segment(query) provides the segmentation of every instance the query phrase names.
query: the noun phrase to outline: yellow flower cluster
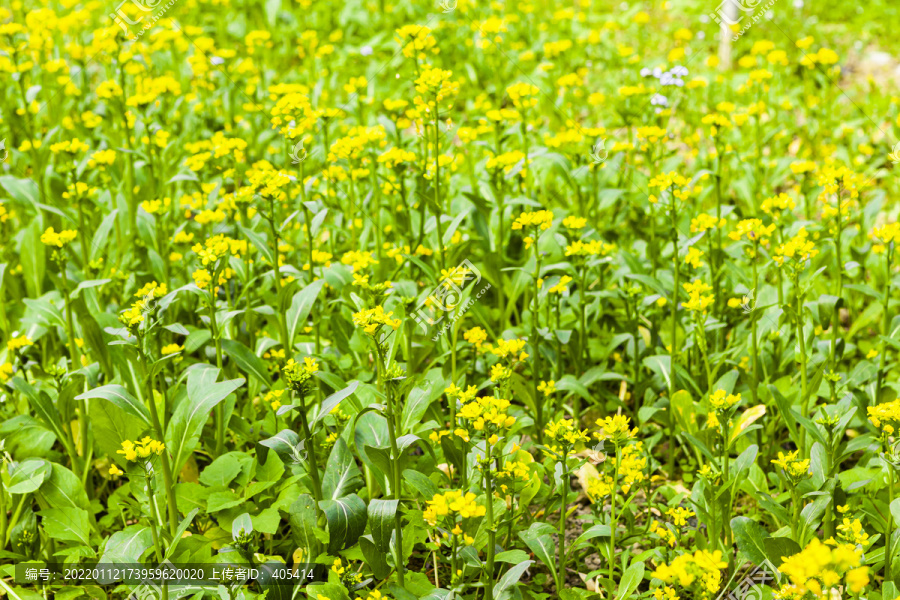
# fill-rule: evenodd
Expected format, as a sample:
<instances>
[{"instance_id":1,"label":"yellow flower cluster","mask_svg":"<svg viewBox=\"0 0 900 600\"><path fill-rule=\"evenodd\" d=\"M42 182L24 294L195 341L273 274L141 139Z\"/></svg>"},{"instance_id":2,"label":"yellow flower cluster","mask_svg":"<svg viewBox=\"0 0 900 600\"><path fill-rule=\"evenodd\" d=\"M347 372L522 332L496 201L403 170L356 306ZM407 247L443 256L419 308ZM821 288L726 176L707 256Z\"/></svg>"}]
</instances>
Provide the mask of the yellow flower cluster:
<instances>
[{"instance_id":1,"label":"yellow flower cluster","mask_svg":"<svg viewBox=\"0 0 900 600\"><path fill-rule=\"evenodd\" d=\"M516 360L524 361L529 355L523 351L527 341L520 339L513 339L511 340L499 339L494 346L487 348L491 353L500 358L506 358L512 360Z\"/></svg>"},{"instance_id":2,"label":"yellow flower cluster","mask_svg":"<svg viewBox=\"0 0 900 600\"><path fill-rule=\"evenodd\" d=\"M624 415L618 414L609 417L598 419L595 424L601 429L596 435L598 439L612 441L617 447L635 437L639 431L637 427L630 429L630 419Z\"/></svg>"},{"instance_id":3,"label":"yellow flower cluster","mask_svg":"<svg viewBox=\"0 0 900 600\"><path fill-rule=\"evenodd\" d=\"M895 431L892 423L900 423L900 399L889 402L880 404L876 406L871 406L867 408L867 414L868 418L876 428L880 428L889 435Z\"/></svg>"},{"instance_id":4,"label":"yellow flower cluster","mask_svg":"<svg viewBox=\"0 0 900 600\"><path fill-rule=\"evenodd\" d=\"M744 238L753 243L761 243L765 244L776 228L774 224L767 227L758 219L746 219L739 222L735 231L729 233L729 237L733 240L738 241Z\"/></svg>"},{"instance_id":5,"label":"yellow flower cluster","mask_svg":"<svg viewBox=\"0 0 900 600\"><path fill-rule=\"evenodd\" d=\"M694 281L683 284L683 288L689 293L689 301L681 304L685 309L705 314L708 307L715 301L713 296L706 293L712 291L712 287L701 280Z\"/></svg>"},{"instance_id":6,"label":"yellow flower cluster","mask_svg":"<svg viewBox=\"0 0 900 600\"><path fill-rule=\"evenodd\" d=\"M718 219L713 215L703 213L693 218L692 217L690 229L692 233L702 232L719 227L725 226L726 221L724 218Z\"/></svg>"},{"instance_id":7,"label":"yellow flower cluster","mask_svg":"<svg viewBox=\"0 0 900 600\"><path fill-rule=\"evenodd\" d=\"M771 461L771 463L783 469L784 473L792 483L796 485L800 481L810 476L809 471L810 463L810 459L800 459L798 449L786 455L782 452L778 452L778 458Z\"/></svg>"},{"instance_id":8,"label":"yellow flower cluster","mask_svg":"<svg viewBox=\"0 0 900 600\"><path fill-rule=\"evenodd\" d=\"M552 212L547 210L539 210L541 211L525 212L520 214L515 220L511 226L512 230L519 230L530 227L535 227L541 230L547 230L552 226L553 216Z\"/></svg>"},{"instance_id":9,"label":"yellow flower cluster","mask_svg":"<svg viewBox=\"0 0 900 600\"><path fill-rule=\"evenodd\" d=\"M165 449L165 444L159 441L154 440L148 436L138 441L134 441L126 440L122 442L122 448L116 452L123 455L126 460L131 461L136 461L142 458L147 458L153 455L160 455Z\"/></svg>"},{"instance_id":10,"label":"yellow flower cluster","mask_svg":"<svg viewBox=\"0 0 900 600\"><path fill-rule=\"evenodd\" d=\"M61 248L76 238L77 234L76 230L64 230L59 232L55 232L53 227L50 227L42 234L40 239L42 243L48 246L54 246Z\"/></svg>"},{"instance_id":11,"label":"yellow flower cluster","mask_svg":"<svg viewBox=\"0 0 900 600\"><path fill-rule=\"evenodd\" d=\"M565 252L565 256L606 256L616 249L615 244L609 244L599 240L586 241L576 240L567 246Z\"/></svg>"},{"instance_id":12,"label":"yellow flower cluster","mask_svg":"<svg viewBox=\"0 0 900 600\"><path fill-rule=\"evenodd\" d=\"M528 83L518 82L506 88L508 94L516 108L521 110L533 107L537 105L538 101L537 97L540 91L538 87Z\"/></svg>"},{"instance_id":13,"label":"yellow flower cluster","mask_svg":"<svg viewBox=\"0 0 900 600\"><path fill-rule=\"evenodd\" d=\"M353 314L352 318L355 325L362 328L366 334L373 336L376 334L382 325L389 326L395 331L400 327L401 321L399 318L390 319L394 312L385 312L383 305L379 305L371 309L365 309Z\"/></svg>"},{"instance_id":14,"label":"yellow flower cluster","mask_svg":"<svg viewBox=\"0 0 900 600\"><path fill-rule=\"evenodd\" d=\"M311 379L318 370L318 365L315 359L307 356L302 363L298 363L291 359L280 369L289 387L299 394L304 395L309 391Z\"/></svg>"},{"instance_id":15,"label":"yellow flower cluster","mask_svg":"<svg viewBox=\"0 0 900 600\"><path fill-rule=\"evenodd\" d=\"M575 420L563 418L557 421L552 421L547 424L544 431L547 438L551 441L566 447L572 447L580 443L587 443L590 439L586 430L580 430L576 425Z\"/></svg>"},{"instance_id":16,"label":"yellow flower cluster","mask_svg":"<svg viewBox=\"0 0 900 600\"><path fill-rule=\"evenodd\" d=\"M842 583L846 583L846 588L855 594L859 593L869 582L867 566L860 566L863 558L862 550L851 544L841 544L831 547L814 537L807 547L799 553L785 558L779 570L791 580L775 596L779 598L804 598L808 592L817 598L831 598L833 592L839 596Z\"/></svg>"},{"instance_id":17,"label":"yellow flower cluster","mask_svg":"<svg viewBox=\"0 0 900 600\"><path fill-rule=\"evenodd\" d=\"M721 571L727 567L727 563L723 561L721 551L710 552L706 550L700 550L692 554L684 554L677 557L668 564L662 564L653 572L652 576L670 585L654 590L654 597L658 599L678 598L674 589L679 588L686 593L684 597L699 600L707 600L713 597L718 592L721 585Z\"/></svg>"},{"instance_id":18,"label":"yellow flower cluster","mask_svg":"<svg viewBox=\"0 0 900 600\"><path fill-rule=\"evenodd\" d=\"M643 449L643 442L635 442L622 447L620 459L612 458L612 464L618 467L619 483L623 492L627 494L633 485L640 483L646 479L645 471L647 464L647 457L642 455Z\"/></svg>"},{"instance_id":19,"label":"yellow flower cluster","mask_svg":"<svg viewBox=\"0 0 900 600\"><path fill-rule=\"evenodd\" d=\"M718 389L709 396L709 402L714 409L718 411L725 411L733 407L741 401L741 394L728 394L724 389Z\"/></svg>"},{"instance_id":20,"label":"yellow flower cluster","mask_svg":"<svg viewBox=\"0 0 900 600\"><path fill-rule=\"evenodd\" d=\"M464 493L457 490L453 490L434 495L433 499L427 502L427 506L423 514L424 520L432 526L436 526L440 519L450 518L455 525L457 517L463 519L482 517L486 514L486 507L476 504L476 495L470 492Z\"/></svg>"},{"instance_id":21,"label":"yellow flower cluster","mask_svg":"<svg viewBox=\"0 0 900 600\"><path fill-rule=\"evenodd\" d=\"M498 438L495 432L502 429L508 429L515 424L516 418L507 414L510 404L509 400L488 396L475 398L461 407L458 416L470 422L473 428L477 431L487 430L493 434L487 439L490 444L495 444Z\"/></svg>"},{"instance_id":22,"label":"yellow flower cluster","mask_svg":"<svg viewBox=\"0 0 900 600\"><path fill-rule=\"evenodd\" d=\"M872 249L878 253L883 252L885 245L891 244L900 241L900 223L895 222L879 227L874 227L868 236L873 240L880 243Z\"/></svg>"},{"instance_id":23,"label":"yellow flower cluster","mask_svg":"<svg viewBox=\"0 0 900 600\"><path fill-rule=\"evenodd\" d=\"M779 266L783 265L786 259L793 259L800 263L804 262L818 255L819 250L815 248L815 244L809 239L805 228L801 228L796 235L783 244L776 248L774 260Z\"/></svg>"},{"instance_id":24,"label":"yellow flower cluster","mask_svg":"<svg viewBox=\"0 0 900 600\"><path fill-rule=\"evenodd\" d=\"M24 335L20 335L11 339L7 343L7 347L10 352L14 352L33 344L32 340L28 336Z\"/></svg>"},{"instance_id":25,"label":"yellow flower cluster","mask_svg":"<svg viewBox=\"0 0 900 600\"><path fill-rule=\"evenodd\" d=\"M221 258L230 253L238 256L247 251L247 242L244 240L235 240L220 234L207 239L203 244L195 244L192 249L200 259L201 263L204 267L214 263Z\"/></svg>"}]
</instances>

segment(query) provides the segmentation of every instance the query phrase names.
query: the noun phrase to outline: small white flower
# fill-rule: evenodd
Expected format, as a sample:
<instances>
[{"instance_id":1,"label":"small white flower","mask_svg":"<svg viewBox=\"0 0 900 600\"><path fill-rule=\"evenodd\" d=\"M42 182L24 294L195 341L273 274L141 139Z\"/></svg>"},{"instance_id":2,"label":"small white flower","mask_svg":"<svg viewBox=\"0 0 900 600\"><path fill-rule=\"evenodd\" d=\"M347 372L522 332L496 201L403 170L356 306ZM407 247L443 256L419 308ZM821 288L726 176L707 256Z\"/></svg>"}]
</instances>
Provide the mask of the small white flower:
<instances>
[{"instance_id":1,"label":"small white flower","mask_svg":"<svg viewBox=\"0 0 900 600\"><path fill-rule=\"evenodd\" d=\"M210 63L216 66L223 64L224 64L225 60L221 57L217 56L212 56L210 59Z\"/></svg>"},{"instance_id":2,"label":"small white flower","mask_svg":"<svg viewBox=\"0 0 900 600\"><path fill-rule=\"evenodd\" d=\"M651 105L656 106L668 106L668 99L664 96L660 94L655 94L650 101Z\"/></svg>"},{"instance_id":3,"label":"small white flower","mask_svg":"<svg viewBox=\"0 0 900 600\"><path fill-rule=\"evenodd\" d=\"M360 49L360 54L363 56L369 56L373 54L373 49L371 46L368 45L364 46Z\"/></svg>"},{"instance_id":4,"label":"small white flower","mask_svg":"<svg viewBox=\"0 0 900 600\"><path fill-rule=\"evenodd\" d=\"M640 71L640 76L645 78L650 76L654 73L653 72L650 68L642 68Z\"/></svg>"}]
</instances>

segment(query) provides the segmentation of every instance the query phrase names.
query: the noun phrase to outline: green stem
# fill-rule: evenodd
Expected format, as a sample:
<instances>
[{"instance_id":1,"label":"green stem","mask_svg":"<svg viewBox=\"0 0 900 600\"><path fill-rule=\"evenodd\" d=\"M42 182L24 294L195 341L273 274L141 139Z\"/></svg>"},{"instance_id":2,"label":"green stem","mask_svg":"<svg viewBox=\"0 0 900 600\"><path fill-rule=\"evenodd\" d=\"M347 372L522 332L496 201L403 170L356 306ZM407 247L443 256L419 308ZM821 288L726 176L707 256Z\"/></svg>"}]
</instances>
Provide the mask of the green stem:
<instances>
[{"instance_id":1,"label":"green stem","mask_svg":"<svg viewBox=\"0 0 900 600\"><path fill-rule=\"evenodd\" d=\"M883 337L887 338L890 326L890 321L889 304L891 288L891 265L893 249L893 242L889 242L886 246L885 277L885 287L883 301L882 328L881 333ZM873 405L877 405L880 398L886 365L887 349L887 345L882 342L879 368L877 376Z\"/></svg>"},{"instance_id":2,"label":"green stem","mask_svg":"<svg viewBox=\"0 0 900 600\"><path fill-rule=\"evenodd\" d=\"M489 441L485 439L487 454L483 470L484 475L486 498L486 514L488 538L488 542L486 554L486 559L484 584L485 598L488 600L493 600L494 568L495 534L493 507L493 490L491 469L490 462L492 451L492 447Z\"/></svg>"}]
</instances>

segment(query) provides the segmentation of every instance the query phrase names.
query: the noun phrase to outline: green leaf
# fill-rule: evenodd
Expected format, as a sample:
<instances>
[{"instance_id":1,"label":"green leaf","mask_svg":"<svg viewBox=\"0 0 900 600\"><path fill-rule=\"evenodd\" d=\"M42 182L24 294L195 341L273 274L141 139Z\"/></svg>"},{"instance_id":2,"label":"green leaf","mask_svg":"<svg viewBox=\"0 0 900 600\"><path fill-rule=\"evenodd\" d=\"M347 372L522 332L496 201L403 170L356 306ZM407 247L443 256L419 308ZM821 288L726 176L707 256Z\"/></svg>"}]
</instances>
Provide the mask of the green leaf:
<instances>
[{"instance_id":1,"label":"green leaf","mask_svg":"<svg viewBox=\"0 0 900 600\"><path fill-rule=\"evenodd\" d=\"M42 293L42 283L45 275L46 261L46 247L39 241L42 233L41 217L39 213L24 231L19 254L23 271L23 276L28 294L32 298L40 297Z\"/></svg>"},{"instance_id":2,"label":"green leaf","mask_svg":"<svg viewBox=\"0 0 900 600\"><path fill-rule=\"evenodd\" d=\"M328 525L329 535L328 553L333 555L340 550L353 546L365 529L367 518L366 506L360 497L355 494L351 494L342 498L334 500L322 500L319 504L325 514Z\"/></svg>"},{"instance_id":3,"label":"green leaf","mask_svg":"<svg viewBox=\"0 0 900 600\"><path fill-rule=\"evenodd\" d=\"M238 228L266 259L269 264L273 264L274 260L274 256L265 239L258 233L250 229L238 224Z\"/></svg>"},{"instance_id":4,"label":"green leaf","mask_svg":"<svg viewBox=\"0 0 900 600\"><path fill-rule=\"evenodd\" d=\"M254 376L262 383L268 386L271 385L271 378L264 362L248 348L239 341L227 339L223 339L221 342L223 352L236 363L239 368L245 373Z\"/></svg>"},{"instance_id":5,"label":"green leaf","mask_svg":"<svg viewBox=\"0 0 900 600\"><path fill-rule=\"evenodd\" d=\"M521 531L517 534L540 561L543 562L555 575L556 563L555 555L556 553L556 546L551 536L555 531L553 527L545 523L535 522L525 531Z\"/></svg>"},{"instance_id":6,"label":"green leaf","mask_svg":"<svg viewBox=\"0 0 900 600\"><path fill-rule=\"evenodd\" d=\"M142 420L147 426L151 426L150 414L147 408L130 394L123 386L116 384L109 384L89 391L81 394L75 397L76 400L97 399L103 399L108 401L120 408L126 413Z\"/></svg>"},{"instance_id":7,"label":"green leaf","mask_svg":"<svg viewBox=\"0 0 900 600\"><path fill-rule=\"evenodd\" d=\"M17 391L21 393L27 397L31 408L37 416L56 436L67 448L67 452L71 455L75 452L68 443L68 437L64 431L61 424L59 412L46 392L38 391L29 383L20 377L16 376L10 381L10 385Z\"/></svg>"},{"instance_id":8,"label":"green leaf","mask_svg":"<svg viewBox=\"0 0 900 600\"><path fill-rule=\"evenodd\" d=\"M314 499L309 494L301 494L290 506L288 510L292 541L297 546L303 548L307 551L305 556L309 557L312 549L316 547L317 539L314 532L318 529Z\"/></svg>"},{"instance_id":9,"label":"green leaf","mask_svg":"<svg viewBox=\"0 0 900 600\"><path fill-rule=\"evenodd\" d=\"M322 480L322 491L325 498L337 499L357 490L362 484L362 477L354 459L350 452L344 439L339 437L336 441L327 462Z\"/></svg>"},{"instance_id":10,"label":"green leaf","mask_svg":"<svg viewBox=\"0 0 900 600\"><path fill-rule=\"evenodd\" d=\"M235 379L217 383L218 369L204 364L199 368L190 369L187 381L187 397L179 403L168 425L166 436L166 446L172 453L173 459L172 468L174 473L179 473L193 450L196 446L204 425L210 417L210 413L216 405L244 383L244 379Z\"/></svg>"},{"instance_id":11,"label":"green leaf","mask_svg":"<svg viewBox=\"0 0 900 600\"><path fill-rule=\"evenodd\" d=\"M417 491L424 500L429 501L438 493L438 489L434 482L427 476L419 471L415 471L410 469L407 469L402 472L402 476L407 485Z\"/></svg>"},{"instance_id":12,"label":"green leaf","mask_svg":"<svg viewBox=\"0 0 900 600\"><path fill-rule=\"evenodd\" d=\"M779 567L782 563L784 558L790 557L802 551L799 544L790 538L786 537L775 537L769 536L763 540L766 555L768 559L775 567Z\"/></svg>"},{"instance_id":13,"label":"green leaf","mask_svg":"<svg viewBox=\"0 0 900 600\"><path fill-rule=\"evenodd\" d=\"M500 553L495 556L495 561L500 562L504 562L510 564L516 564L529 559L529 554L521 550L516 549L514 550L508 550Z\"/></svg>"},{"instance_id":14,"label":"green leaf","mask_svg":"<svg viewBox=\"0 0 900 600\"><path fill-rule=\"evenodd\" d=\"M63 466L52 462L52 472L49 479L44 482L38 492L48 506L59 508L67 507L82 508L90 504L86 493L80 479L70 470Z\"/></svg>"},{"instance_id":15,"label":"green leaf","mask_svg":"<svg viewBox=\"0 0 900 600\"><path fill-rule=\"evenodd\" d=\"M354 380L347 386L324 399L321 404L321 408L314 417L310 419L310 428L314 431L317 424L334 409L346 398L356 391L360 381Z\"/></svg>"},{"instance_id":16,"label":"green leaf","mask_svg":"<svg viewBox=\"0 0 900 600\"><path fill-rule=\"evenodd\" d=\"M298 291L293 297L289 308L286 313L286 321L288 333L288 342L291 349L293 348L293 342L301 323L305 322L325 282L325 279L319 279L306 286L303 290Z\"/></svg>"},{"instance_id":17,"label":"green leaf","mask_svg":"<svg viewBox=\"0 0 900 600\"><path fill-rule=\"evenodd\" d=\"M379 580L386 579L391 572L391 568L388 564L386 559L387 555L384 551L378 550L374 542L372 541L371 536L363 536L359 538L359 545L366 563L372 571L374 577Z\"/></svg>"},{"instance_id":18,"label":"green leaf","mask_svg":"<svg viewBox=\"0 0 900 600\"><path fill-rule=\"evenodd\" d=\"M226 487L241 473L241 465L237 457L232 453L228 453L216 459L204 469L199 478L200 482L211 487Z\"/></svg>"},{"instance_id":19,"label":"green leaf","mask_svg":"<svg viewBox=\"0 0 900 600\"><path fill-rule=\"evenodd\" d=\"M152 530L148 526L140 525L131 525L111 535L107 541L100 559L99 563L137 563L146 550L153 546Z\"/></svg>"},{"instance_id":20,"label":"green leaf","mask_svg":"<svg viewBox=\"0 0 900 600\"><path fill-rule=\"evenodd\" d=\"M232 523L231 534L232 532L232 540L236 541L243 535L251 534L254 530L250 514L245 512L238 516Z\"/></svg>"},{"instance_id":21,"label":"green leaf","mask_svg":"<svg viewBox=\"0 0 900 600\"><path fill-rule=\"evenodd\" d=\"M369 503L367 511L368 513L368 520L373 542L378 552L389 553L391 541L395 523L395 517L399 504L398 500L373 499Z\"/></svg>"},{"instance_id":22,"label":"green leaf","mask_svg":"<svg viewBox=\"0 0 900 600\"><path fill-rule=\"evenodd\" d=\"M12 473L6 486L7 491L11 494L21 494L33 492L40 488L43 483L49 478L52 472L52 463L41 459L29 459L18 464Z\"/></svg>"},{"instance_id":23,"label":"green leaf","mask_svg":"<svg viewBox=\"0 0 900 600\"><path fill-rule=\"evenodd\" d=\"M497 582L493 588L493 598L500 600L509 596L508 591L512 589L518 582L527 569L535 562L532 560L525 560L511 567Z\"/></svg>"},{"instance_id":24,"label":"green leaf","mask_svg":"<svg viewBox=\"0 0 900 600\"><path fill-rule=\"evenodd\" d=\"M763 526L749 518L745 517L734 517L731 521L731 526L736 538L737 545L739 550L748 560L757 565L762 563L767 557L764 544L764 540L768 537L768 533Z\"/></svg>"},{"instance_id":25,"label":"green leaf","mask_svg":"<svg viewBox=\"0 0 900 600\"><path fill-rule=\"evenodd\" d=\"M51 508L37 512L41 517L41 525L46 533L53 539L78 542L86 546L90 546L90 525L87 511L77 507L67 507L63 508Z\"/></svg>"},{"instance_id":26,"label":"green leaf","mask_svg":"<svg viewBox=\"0 0 900 600\"><path fill-rule=\"evenodd\" d=\"M436 386L433 382L427 390L420 387L416 387L411 390L403 406L401 420L401 432L411 431L414 425L420 423L422 418L430 405L443 391L445 387L443 380Z\"/></svg>"},{"instance_id":27,"label":"green leaf","mask_svg":"<svg viewBox=\"0 0 900 600\"><path fill-rule=\"evenodd\" d=\"M274 451L284 463L291 460L293 456L295 448L300 444L300 439L297 433L288 429L284 429L275 435L259 442L259 444Z\"/></svg>"},{"instance_id":28,"label":"green leaf","mask_svg":"<svg viewBox=\"0 0 900 600\"><path fill-rule=\"evenodd\" d=\"M616 595L616 600L628 600L633 592L637 589L643 578L645 568L643 562L637 562L629 566L622 575Z\"/></svg>"}]
</instances>

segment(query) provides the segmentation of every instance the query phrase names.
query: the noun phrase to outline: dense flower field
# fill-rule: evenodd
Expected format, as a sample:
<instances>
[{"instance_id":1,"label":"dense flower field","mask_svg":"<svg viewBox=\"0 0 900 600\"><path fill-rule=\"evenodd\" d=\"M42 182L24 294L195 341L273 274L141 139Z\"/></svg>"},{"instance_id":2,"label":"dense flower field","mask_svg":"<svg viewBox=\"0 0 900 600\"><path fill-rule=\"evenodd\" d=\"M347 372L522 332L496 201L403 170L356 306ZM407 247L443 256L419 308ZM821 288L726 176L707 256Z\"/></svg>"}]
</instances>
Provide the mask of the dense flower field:
<instances>
[{"instance_id":1,"label":"dense flower field","mask_svg":"<svg viewBox=\"0 0 900 600\"><path fill-rule=\"evenodd\" d=\"M480 599L896 599L900 594L900 417L896 275L900 109L895 60L878 47L898 9L873 0L870 27L838 9L754 0L552 3L254 0L15 0L0 9L0 449L0 595L14 599L139 598ZM127 567L153 568L223 567L214 577L125 574Z\"/></svg>"}]
</instances>

